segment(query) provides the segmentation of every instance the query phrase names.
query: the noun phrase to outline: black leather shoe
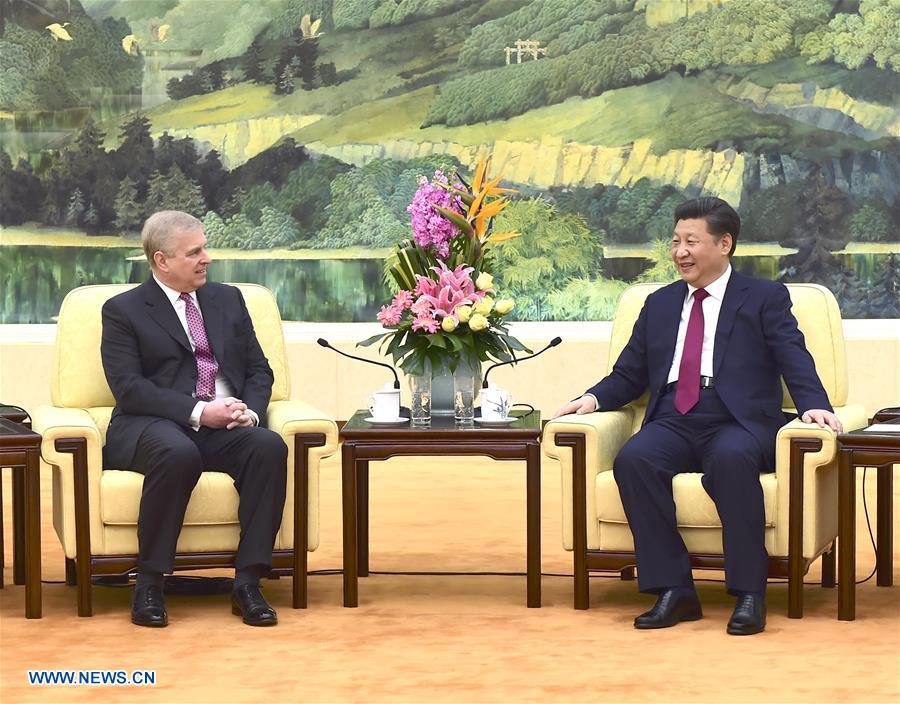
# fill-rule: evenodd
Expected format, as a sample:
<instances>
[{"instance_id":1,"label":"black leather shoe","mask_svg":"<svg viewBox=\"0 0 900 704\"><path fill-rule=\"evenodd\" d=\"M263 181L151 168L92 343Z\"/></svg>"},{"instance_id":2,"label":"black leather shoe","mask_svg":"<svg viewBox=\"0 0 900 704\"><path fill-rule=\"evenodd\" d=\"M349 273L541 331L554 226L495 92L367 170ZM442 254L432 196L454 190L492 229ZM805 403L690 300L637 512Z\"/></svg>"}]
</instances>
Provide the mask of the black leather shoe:
<instances>
[{"instance_id":1,"label":"black leather shoe","mask_svg":"<svg viewBox=\"0 0 900 704\"><path fill-rule=\"evenodd\" d=\"M165 609L165 601L161 586L151 585L146 587L136 588L134 593L131 616L132 623L139 626L156 627L164 627L168 625L167 613Z\"/></svg>"},{"instance_id":2,"label":"black leather shoe","mask_svg":"<svg viewBox=\"0 0 900 704\"><path fill-rule=\"evenodd\" d=\"M254 626L272 626L277 624L277 616L275 610L270 606L262 595L258 585L243 585L232 591L232 614L242 616L244 624Z\"/></svg>"},{"instance_id":3,"label":"black leather shoe","mask_svg":"<svg viewBox=\"0 0 900 704\"><path fill-rule=\"evenodd\" d=\"M731 635L752 635L763 631L766 624L766 607L764 597L759 595L746 594L738 597L734 611L727 625L727 633Z\"/></svg>"},{"instance_id":4,"label":"black leather shoe","mask_svg":"<svg viewBox=\"0 0 900 704\"><path fill-rule=\"evenodd\" d=\"M694 621L702 618L702 610L699 599L695 593L687 594L670 590L666 590L659 595L656 603L651 610L635 618L634 627L638 629L654 629L671 627L682 621Z\"/></svg>"}]
</instances>

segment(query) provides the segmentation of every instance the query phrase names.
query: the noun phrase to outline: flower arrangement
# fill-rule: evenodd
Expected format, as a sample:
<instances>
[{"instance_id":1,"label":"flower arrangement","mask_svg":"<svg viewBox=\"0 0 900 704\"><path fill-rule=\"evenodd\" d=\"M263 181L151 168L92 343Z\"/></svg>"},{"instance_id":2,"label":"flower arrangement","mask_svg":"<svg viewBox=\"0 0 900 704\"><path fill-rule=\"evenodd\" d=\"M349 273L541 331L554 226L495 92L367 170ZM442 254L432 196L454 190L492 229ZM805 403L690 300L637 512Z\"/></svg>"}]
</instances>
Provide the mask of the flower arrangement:
<instances>
[{"instance_id":1,"label":"flower arrangement","mask_svg":"<svg viewBox=\"0 0 900 704\"><path fill-rule=\"evenodd\" d=\"M391 355L395 364L412 376L425 374L428 367L434 370L446 368L453 372L462 362L472 369L479 369L482 361L514 361L516 352L531 351L510 334L503 319L515 306L511 298L498 298L490 268L490 245L518 236L517 232L492 233L492 221L509 203L508 194L515 190L499 187L501 177L489 178L489 160L479 162L470 186L457 172L450 180L438 169L431 180L423 177L409 207L413 237L399 243L388 270L398 290L389 304L382 307L376 317L388 331L374 336L358 344L366 347L380 341L383 352Z\"/></svg>"}]
</instances>

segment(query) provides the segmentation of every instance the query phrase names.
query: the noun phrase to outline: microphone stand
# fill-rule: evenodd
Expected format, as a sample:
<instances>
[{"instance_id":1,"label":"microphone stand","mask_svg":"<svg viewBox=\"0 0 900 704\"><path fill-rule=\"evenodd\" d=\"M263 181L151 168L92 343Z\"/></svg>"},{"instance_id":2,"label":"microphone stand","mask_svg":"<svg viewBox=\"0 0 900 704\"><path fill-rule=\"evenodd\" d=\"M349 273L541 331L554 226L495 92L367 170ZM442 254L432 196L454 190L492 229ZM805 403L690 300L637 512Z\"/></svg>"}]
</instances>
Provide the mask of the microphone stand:
<instances>
[{"instance_id":1,"label":"microphone stand","mask_svg":"<svg viewBox=\"0 0 900 704\"><path fill-rule=\"evenodd\" d=\"M399 378L396 371L391 365L352 355L344 352L336 348L323 338L318 338L317 343L321 346L330 349L339 354L348 358L384 367L390 370L394 377L394 383L393 388L399 390L400 386Z\"/></svg>"},{"instance_id":2,"label":"microphone stand","mask_svg":"<svg viewBox=\"0 0 900 704\"><path fill-rule=\"evenodd\" d=\"M536 357L549 349L558 345L562 342L561 337L557 336L550 341L543 349L531 355L524 357L494 364L487 369L484 375L482 385L482 389L488 389L488 376L490 371L498 367L523 361Z\"/></svg>"}]
</instances>

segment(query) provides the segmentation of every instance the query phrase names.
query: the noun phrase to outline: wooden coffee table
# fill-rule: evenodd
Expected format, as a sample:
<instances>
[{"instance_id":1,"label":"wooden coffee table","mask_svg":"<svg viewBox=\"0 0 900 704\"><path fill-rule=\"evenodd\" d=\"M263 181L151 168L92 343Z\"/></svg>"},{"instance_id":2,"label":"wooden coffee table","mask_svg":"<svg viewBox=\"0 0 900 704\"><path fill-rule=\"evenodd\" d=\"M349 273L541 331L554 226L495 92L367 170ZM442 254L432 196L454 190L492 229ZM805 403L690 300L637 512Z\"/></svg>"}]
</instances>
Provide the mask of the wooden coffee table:
<instances>
[{"instance_id":1,"label":"wooden coffee table","mask_svg":"<svg viewBox=\"0 0 900 704\"><path fill-rule=\"evenodd\" d=\"M0 467L11 467L15 473L24 472L22 507L15 506L14 523L24 518L23 543L23 551L17 544L15 557L19 558L24 551L25 612L27 618L41 618L40 512L40 456L41 436L23 425L19 423L0 417Z\"/></svg>"},{"instance_id":2,"label":"wooden coffee table","mask_svg":"<svg viewBox=\"0 0 900 704\"><path fill-rule=\"evenodd\" d=\"M372 425L364 420L370 413L361 409L345 424L340 433L342 444L343 566L344 607L358 607L358 576L368 576L368 502L369 462L399 456L486 456L499 460L526 461L527 563L527 607L541 607L540 558L540 447L541 425L539 412L512 412L518 420L504 427L458 426L452 417L433 417L429 427L405 425L397 426Z\"/></svg>"},{"instance_id":3,"label":"wooden coffee table","mask_svg":"<svg viewBox=\"0 0 900 704\"><path fill-rule=\"evenodd\" d=\"M877 494L876 527L877 532L876 581L877 586L892 586L892 465L900 462L900 433L864 431L860 430L838 435L839 472L838 521L838 619L843 620L855 620L856 534L856 468L861 467L877 467ZM875 416L876 422L898 417L887 412L895 409L886 409Z\"/></svg>"}]
</instances>

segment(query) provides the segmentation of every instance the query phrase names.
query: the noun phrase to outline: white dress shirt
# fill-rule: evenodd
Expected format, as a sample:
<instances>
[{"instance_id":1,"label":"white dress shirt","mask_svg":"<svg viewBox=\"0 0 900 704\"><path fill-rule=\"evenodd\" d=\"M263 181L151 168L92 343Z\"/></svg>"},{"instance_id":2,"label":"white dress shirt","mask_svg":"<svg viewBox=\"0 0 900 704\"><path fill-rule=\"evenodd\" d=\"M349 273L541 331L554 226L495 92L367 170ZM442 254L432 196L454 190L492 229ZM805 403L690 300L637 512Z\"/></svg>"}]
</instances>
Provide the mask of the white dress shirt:
<instances>
[{"instance_id":1,"label":"white dress shirt","mask_svg":"<svg viewBox=\"0 0 900 704\"><path fill-rule=\"evenodd\" d=\"M732 270L730 263L722 275L704 288L709 295L701 303L704 316L704 332L701 357L700 376L713 377L713 361L714 343L720 311L725 292ZM680 366L690 313L694 302L693 294L698 289L688 283L688 291L683 306L676 342L675 350L667 381L670 383L678 380Z\"/></svg>"},{"instance_id":2,"label":"white dress shirt","mask_svg":"<svg viewBox=\"0 0 900 704\"><path fill-rule=\"evenodd\" d=\"M723 274L704 289L710 294L702 302L704 317L704 333L701 357L700 376L713 377L713 357L715 336L722 302L732 270L730 263ZM690 313L694 301L693 295L697 288L688 284L688 291L683 305L674 354L668 377L667 384L678 380L679 371ZM584 394L594 400L595 410L600 408L597 398L592 394Z\"/></svg>"},{"instance_id":3,"label":"white dress shirt","mask_svg":"<svg viewBox=\"0 0 900 704\"><path fill-rule=\"evenodd\" d=\"M190 343L192 351L197 347L191 333L186 317L186 302L180 298L182 293L165 285L154 273L153 278L160 287L170 301ZM234 390L221 371L217 371L215 382L215 398L235 397ZM189 425L195 430L199 430L201 413L208 402L198 400L189 418ZM195 291L188 293L202 318L203 314ZM247 412L253 420L254 425L258 425L258 417L255 412L248 408Z\"/></svg>"}]
</instances>

